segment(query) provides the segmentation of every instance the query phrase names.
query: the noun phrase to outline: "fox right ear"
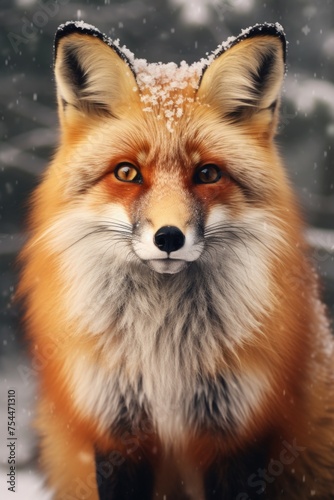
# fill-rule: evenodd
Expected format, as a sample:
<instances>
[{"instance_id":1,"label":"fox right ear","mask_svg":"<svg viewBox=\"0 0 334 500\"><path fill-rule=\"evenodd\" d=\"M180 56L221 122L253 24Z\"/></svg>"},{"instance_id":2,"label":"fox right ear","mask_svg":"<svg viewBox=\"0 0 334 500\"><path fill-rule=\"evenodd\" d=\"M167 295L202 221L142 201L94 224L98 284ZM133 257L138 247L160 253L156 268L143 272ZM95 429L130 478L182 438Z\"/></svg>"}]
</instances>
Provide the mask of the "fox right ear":
<instances>
[{"instance_id":1,"label":"fox right ear","mask_svg":"<svg viewBox=\"0 0 334 500\"><path fill-rule=\"evenodd\" d=\"M286 45L284 33L282 27L277 24L262 24L247 30L241 35L218 51L213 61L206 69L199 87L198 95L203 101L216 108L224 119L237 124L250 124L251 128L261 131L265 136L272 138L276 128L281 88L285 70L285 51ZM256 120L257 127L253 127Z\"/></svg>"},{"instance_id":2,"label":"fox right ear","mask_svg":"<svg viewBox=\"0 0 334 500\"><path fill-rule=\"evenodd\" d=\"M55 42L55 72L61 120L66 122L78 112L85 115L106 115L117 116L120 109L125 103L130 104L132 95L135 100L137 86L132 68L131 63L121 50L94 27L81 23L71 22L60 26L57 32Z\"/></svg>"}]
</instances>

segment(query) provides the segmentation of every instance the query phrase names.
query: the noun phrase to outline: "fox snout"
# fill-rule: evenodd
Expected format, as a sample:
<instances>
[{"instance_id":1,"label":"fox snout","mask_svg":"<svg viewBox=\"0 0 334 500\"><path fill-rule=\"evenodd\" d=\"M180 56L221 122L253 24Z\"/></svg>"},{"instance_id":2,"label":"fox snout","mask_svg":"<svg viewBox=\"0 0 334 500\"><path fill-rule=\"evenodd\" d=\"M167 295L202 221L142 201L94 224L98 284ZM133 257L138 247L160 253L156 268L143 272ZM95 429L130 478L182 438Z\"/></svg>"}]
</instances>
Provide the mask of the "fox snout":
<instances>
[{"instance_id":1,"label":"fox snout","mask_svg":"<svg viewBox=\"0 0 334 500\"><path fill-rule=\"evenodd\" d=\"M159 272L171 274L175 274L181 270L186 266L186 261L178 259L171 259L171 255L181 249L185 243L185 236L179 228L175 226L163 226L154 234L154 243L159 250L165 255L167 252L167 260L164 256L161 260L157 259L149 263L150 267L156 271Z\"/></svg>"},{"instance_id":2,"label":"fox snout","mask_svg":"<svg viewBox=\"0 0 334 500\"><path fill-rule=\"evenodd\" d=\"M168 178L168 189L157 182L148 193L147 197L142 199L142 205L138 207L137 218L134 228L132 244L133 250L137 257L152 269L159 273L173 274L185 268L189 263L198 259L202 253L204 245L201 218L198 214L199 209L189 193L182 187L181 182L173 184L174 179Z\"/></svg>"},{"instance_id":3,"label":"fox snout","mask_svg":"<svg viewBox=\"0 0 334 500\"><path fill-rule=\"evenodd\" d=\"M145 223L142 228L139 224L139 232L134 234L133 243L133 249L136 255L152 269L160 273L174 274L185 268L189 263L198 259L202 253L204 245L202 236L196 225L192 224L183 231L175 225L164 225L155 230L150 223Z\"/></svg>"}]
</instances>

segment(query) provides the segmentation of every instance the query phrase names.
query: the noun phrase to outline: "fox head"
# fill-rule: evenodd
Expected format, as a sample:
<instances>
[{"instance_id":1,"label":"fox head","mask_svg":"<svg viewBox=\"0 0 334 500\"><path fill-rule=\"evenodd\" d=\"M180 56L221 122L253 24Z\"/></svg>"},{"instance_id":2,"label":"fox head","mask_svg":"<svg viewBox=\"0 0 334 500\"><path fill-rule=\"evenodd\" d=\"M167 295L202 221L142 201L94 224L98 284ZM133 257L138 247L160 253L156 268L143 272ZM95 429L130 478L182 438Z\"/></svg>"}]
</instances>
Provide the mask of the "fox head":
<instances>
[{"instance_id":1,"label":"fox head","mask_svg":"<svg viewBox=\"0 0 334 500\"><path fill-rule=\"evenodd\" d=\"M101 312L113 307L124 310L125 305L111 299L115 294L127 296L126 290L138 291L138 307L149 312L152 305L147 297L153 296L157 279L160 287L173 275L175 284L195 280L199 283L208 276L221 289L210 292L204 287L205 299L218 293L228 302L222 314L226 316L239 316L254 326L262 312L269 307L274 293L268 286L275 257L282 252L287 239L286 228L293 216L291 195L274 143L281 89L285 67L285 37L280 25L258 25L219 47L209 58L189 66L185 63L151 64L139 59L89 25L69 22L58 29L55 44L55 68L61 128L60 146L36 196L35 224L39 229L36 241L45 240L50 251L58 256L67 279L65 288L71 290L71 309L75 316L81 316L88 298L99 305L99 314L94 310L95 325L105 315ZM146 302L140 298L144 282L147 287ZM180 286L175 285L175 298Z\"/></svg>"}]
</instances>

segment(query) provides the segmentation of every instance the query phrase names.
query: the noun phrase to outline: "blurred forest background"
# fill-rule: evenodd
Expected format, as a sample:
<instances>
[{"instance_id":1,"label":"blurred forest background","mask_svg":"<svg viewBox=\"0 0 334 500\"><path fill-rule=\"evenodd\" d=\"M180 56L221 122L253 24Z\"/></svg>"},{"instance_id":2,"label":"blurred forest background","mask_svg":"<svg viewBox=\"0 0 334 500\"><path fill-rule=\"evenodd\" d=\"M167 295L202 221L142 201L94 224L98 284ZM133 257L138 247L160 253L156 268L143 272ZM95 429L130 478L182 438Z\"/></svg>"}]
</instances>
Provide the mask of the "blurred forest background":
<instances>
[{"instance_id":1,"label":"blurred forest background","mask_svg":"<svg viewBox=\"0 0 334 500\"><path fill-rule=\"evenodd\" d=\"M19 457L22 468L26 467L29 474L25 480L33 482L35 477L31 470L34 437L25 430L30 417L34 396L34 381L39 366L32 368L25 353L17 308L11 304L16 282L15 259L24 239L25 217L28 198L55 147L58 135L52 49L54 34L59 24L69 20L83 20L94 25L114 39L119 38L138 58L145 58L152 62L186 61L191 64L213 50L230 35L238 35L242 29L259 22L279 22L284 26L288 41L288 71L284 88L278 142L309 226L307 234L312 246L312 258L322 277L323 293L332 317L334 317L334 29L334 0L84 0L80 1L60 0L1 0L0 15L0 44L1 62L0 85L0 334L0 381L2 410L5 411L5 387L19 386L19 424L21 435ZM0 412L0 438L5 428L5 414ZM28 487L17 498L30 498ZM0 492L7 490L1 478ZM31 498L43 498L34 493Z\"/></svg>"}]
</instances>

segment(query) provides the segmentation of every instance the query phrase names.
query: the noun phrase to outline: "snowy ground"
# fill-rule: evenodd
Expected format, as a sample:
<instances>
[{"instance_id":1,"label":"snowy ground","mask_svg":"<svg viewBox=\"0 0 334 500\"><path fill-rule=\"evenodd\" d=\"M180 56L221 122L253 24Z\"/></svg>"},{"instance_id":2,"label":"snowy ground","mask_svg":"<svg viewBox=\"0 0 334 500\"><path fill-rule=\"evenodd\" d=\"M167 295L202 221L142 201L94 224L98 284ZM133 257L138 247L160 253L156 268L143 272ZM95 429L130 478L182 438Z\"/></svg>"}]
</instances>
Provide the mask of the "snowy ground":
<instances>
[{"instance_id":1,"label":"snowy ground","mask_svg":"<svg viewBox=\"0 0 334 500\"><path fill-rule=\"evenodd\" d=\"M17 487L17 491L14 493L8 491L6 487L1 486L1 500L51 500L51 496L43 489L41 477L33 470L24 470L18 472ZM1 478L1 485L5 482L2 477ZM1 476L5 474L2 470Z\"/></svg>"}]
</instances>

